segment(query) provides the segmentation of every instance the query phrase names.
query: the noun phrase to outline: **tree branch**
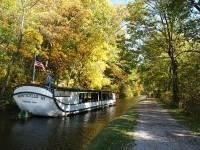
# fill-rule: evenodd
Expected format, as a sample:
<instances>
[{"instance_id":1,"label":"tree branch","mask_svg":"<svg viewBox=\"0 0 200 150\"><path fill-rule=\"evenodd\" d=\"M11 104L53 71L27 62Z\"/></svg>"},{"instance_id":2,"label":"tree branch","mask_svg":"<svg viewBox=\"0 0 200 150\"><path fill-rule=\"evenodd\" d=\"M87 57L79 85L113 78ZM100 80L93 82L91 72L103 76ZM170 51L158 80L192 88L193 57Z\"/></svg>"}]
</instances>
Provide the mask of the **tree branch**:
<instances>
[{"instance_id":1,"label":"tree branch","mask_svg":"<svg viewBox=\"0 0 200 150\"><path fill-rule=\"evenodd\" d=\"M199 3L197 3L193 0L191 0L192 5L200 12L200 7Z\"/></svg>"},{"instance_id":2,"label":"tree branch","mask_svg":"<svg viewBox=\"0 0 200 150\"><path fill-rule=\"evenodd\" d=\"M177 54L176 57L177 57L183 53L191 52L198 53L200 54L200 50L185 50L187 51L183 51Z\"/></svg>"},{"instance_id":3,"label":"tree branch","mask_svg":"<svg viewBox=\"0 0 200 150\"><path fill-rule=\"evenodd\" d=\"M32 6L29 7L28 9L30 9L34 7L40 0L35 1L32 5Z\"/></svg>"}]
</instances>

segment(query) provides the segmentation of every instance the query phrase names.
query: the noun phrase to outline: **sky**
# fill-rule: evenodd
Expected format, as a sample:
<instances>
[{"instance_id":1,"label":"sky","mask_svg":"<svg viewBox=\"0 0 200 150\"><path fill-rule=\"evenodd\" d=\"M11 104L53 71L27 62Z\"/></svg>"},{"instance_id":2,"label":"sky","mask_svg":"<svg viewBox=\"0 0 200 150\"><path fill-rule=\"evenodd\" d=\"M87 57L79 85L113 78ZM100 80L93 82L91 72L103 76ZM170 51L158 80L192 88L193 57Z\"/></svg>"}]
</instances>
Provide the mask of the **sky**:
<instances>
[{"instance_id":1,"label":"sky","mask_svg":"<svg viewBox=\"0 0 200 150\"><path fill-rule=\"evenodd\" d=\"M115 3L121 3L125 4L131 1L134 1L132 0L109 0L109 2L114 4Z\"/></svg>"}]
</instances>

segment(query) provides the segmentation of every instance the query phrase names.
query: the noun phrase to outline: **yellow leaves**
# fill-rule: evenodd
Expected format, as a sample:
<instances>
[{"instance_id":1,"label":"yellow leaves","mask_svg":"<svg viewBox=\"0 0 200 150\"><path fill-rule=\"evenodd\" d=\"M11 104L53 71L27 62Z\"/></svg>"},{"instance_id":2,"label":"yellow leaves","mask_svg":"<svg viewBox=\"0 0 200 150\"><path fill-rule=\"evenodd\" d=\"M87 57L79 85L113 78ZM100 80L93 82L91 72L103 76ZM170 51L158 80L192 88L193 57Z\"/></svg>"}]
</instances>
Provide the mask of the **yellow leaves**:
<instances>
[{"instance_id":1,"label":"yellow leaves","mask_svg":"<svg viewBox=\"0 0 200 150\"><path fill-rule=\"evenodd\" d=\"M66 56L61 52L59 51L55 51L51 53L50 58L50 59L55 61L59 59L61 59Z\"/></svg>"},{"instance_id":2,"label":"yellow leaves","mask_svg":"<svg viewBox=\"0 0 200 150\"><path fill-rule=\"evenodd\" d=\"M40 49L41 49L40 45L42 44L43 40L43 38L41 34L36 30L30 27L29 27L25 30L25 34L24 34L22 46L24 50L28 50L26 51L30 53L35 53ZM25 54L26 55L23 51L22 54Z\"/></svg>"},{"instance_id":3,"label":"yellow leaves","mask_svg":"<svg viewBox=\"0 0 200 150\"><path fill-rule=\"evenodd\" d=\"M12 44L10 44L9 46L8 44L8 49L12 52L16 51L16 45ZM6 49L6 48L5 47L5 49Z\"/></svg>"},{"instance_id":4,"label":"yellow leaves","mask_svg":"<svg viewBox=\"0 0 200 150\"><path fill-rule=\"evenodd\" d=\"M23 38L20 52L23 57L28 58L27 62L33 58L33 53L36 53L44 61L48 60L48 69L52 70L63 80L65 80L66 85L75 86L79 85L84 87L99 88L99 89L106 85L110 85L110 78L106 77L104 72L108 66L108 64L116 58L115 48L109 45L109 41L112 31L117 30L112 25L112 19L113 15L107 0L97 0L93 1L89 0L42 0L37 3L31 10L26 12L25 21L23 32ZM19 30L20 24L15 24L16 30ZM22 15L23 14L18 14L18 20Z\"/></svg>"},{"instance_id":5,"label":"yellow leaves","mask_svg":"<svg viewBox=\"0 0 200 150\"><path fill-rule=\"evenodd\" d=\"M33 54L29 52L27 52L27 50L22 49L21 51L20 49L20 53L24 58L29 59L33 59Z\"/></svg>"},{"instance_id":6,"label":"yellow leaves","mask_svg":"<svg viewBox=\"0 0 200 150\"><path fill-rule=\"evenodd\" d=\"M87 81L88 86L91 88L97 88L99 89L106 85L108 85L110 82L110 80L105 77L104 72L107 66L107 64L105 62L101 61L97 60L99 61L88 61L86 65L84 67L82 71L82 77L84 77L84 80Z\"/></svg>"},{"instance_id":7,"label":"yellow leaves","mask_svg":"<svg viewBox=\"0 0 200 150\"><path fill-rule=\"evenodd\" d=\"M124 79L123 80L128 78L128 77L122 69L120 69L117 65L114 65L110 66L110 68L115 76L120 79Z\"/></svg>"},{"instance_id":8,"label":"yellow leaves","mask_svg":"<svg viewBox=\"0 0 200 150\"><path fill-rule=\"evenodd\" d=\"M107 59L106 54L106 50L101 47L97 47L99 48L95 48L92 52L91 50L91 55L90 59L94 61L99 60L105 60L106 62Z\"/></svg>"},{"instance_id":9,"label":"yellow leaves","mask_svg":"<svg viewBox=\"0 0 200 150\"><path fill-rule=\"evenodd\" d=\"M95 45L94 49L92 49L90 53L91 55L90 59L94 60L95 62L95 60L110 61L113 59L115 59L117 57L117 53L115 53L113 52L117 50L112 48L114 47L112 47L105 42L104 42L100 44L100 46L99 44L97 48Z\"/></svg>"},{"instance_id":10,"label":"yellow leaves","mask_svg":"<svg viewBox=\"0 0 200 150\"><path fill-rule=\"evenodd\" d=\"M41 34L40 35L39 31L31 27L28 27L25 32L25 34L24 38L27 38L27 41L31 41L37 43L37 44L41 44L43 42L43 38Z\"/></svg>"}]
</instances>

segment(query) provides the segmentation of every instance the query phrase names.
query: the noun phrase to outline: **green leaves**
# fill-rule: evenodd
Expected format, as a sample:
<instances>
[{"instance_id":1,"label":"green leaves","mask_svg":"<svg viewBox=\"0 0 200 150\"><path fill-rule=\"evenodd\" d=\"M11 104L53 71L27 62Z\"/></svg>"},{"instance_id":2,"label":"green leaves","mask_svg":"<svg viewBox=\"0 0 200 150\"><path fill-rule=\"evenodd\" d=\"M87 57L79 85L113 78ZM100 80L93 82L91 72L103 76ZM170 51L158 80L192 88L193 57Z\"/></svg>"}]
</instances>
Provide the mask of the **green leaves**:
<instances>
[{"instance_id":1,"label":"green leaves","mask_svg":"<svg viewBox=\"0 0 200 150\"><path fill-rule=\"evenodd\" d=\"M184 65L184 60L188 60L187 52L191 52L190 56L194 57L200 54L195 53L196 49L200 49L193 45L197 44L196 38L200 36L196 30L199 29L197 21L198 21L198 17L191 11L192 7L191 3L183 0L162 1L160 0L153 1L147 0L137 0L137 1L127 4L128 14L126 18L128 34L125 44L129 50L134 49L135 52L138 53L136 59L141 60L139 64L139 69L142 80L144 87L147 92L156 92L156 90L162 90L163 94L168 91L173 92L173 101L178 100L178 96L182 95L183 89L179 87L181 87L185 79L180 77L189 72L183 71ZM190 67L194 69L197 64L191 62ZM178 88L182 90L178 94Z\"/></svg>"}]
</instances>

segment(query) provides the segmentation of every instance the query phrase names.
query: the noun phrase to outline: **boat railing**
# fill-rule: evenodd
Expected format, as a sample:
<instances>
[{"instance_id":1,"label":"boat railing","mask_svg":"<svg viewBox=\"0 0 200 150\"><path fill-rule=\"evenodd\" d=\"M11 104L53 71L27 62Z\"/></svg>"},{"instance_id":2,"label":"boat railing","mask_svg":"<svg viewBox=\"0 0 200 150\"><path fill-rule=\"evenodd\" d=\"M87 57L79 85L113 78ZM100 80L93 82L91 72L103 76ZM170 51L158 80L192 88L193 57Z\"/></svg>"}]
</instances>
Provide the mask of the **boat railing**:
<instances>
[{"instance_id":1,"label":"boat railing","mask_svg":"<svg viewBox=\"0 0 200 150\"><path fill-rule=\"evenodd\" d=\"M25 86L31 86L43 88L49 91L54 95L54 90L55 88L54 87L50 87L50 88L42 85L36 84L22 84L17 86L16 86L12 89L14 90L20 87Z\"/></svg>"}]
</instances>

